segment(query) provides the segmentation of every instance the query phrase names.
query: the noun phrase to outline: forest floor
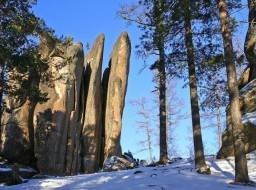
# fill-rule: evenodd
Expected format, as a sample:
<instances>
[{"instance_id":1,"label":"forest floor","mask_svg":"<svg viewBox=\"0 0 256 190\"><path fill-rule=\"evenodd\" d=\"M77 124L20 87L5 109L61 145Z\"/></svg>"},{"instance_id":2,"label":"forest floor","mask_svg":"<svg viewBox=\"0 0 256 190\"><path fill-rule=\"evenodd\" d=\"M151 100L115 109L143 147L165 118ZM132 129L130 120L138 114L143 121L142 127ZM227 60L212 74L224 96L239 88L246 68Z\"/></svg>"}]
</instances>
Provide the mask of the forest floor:
<instances>
[{"instance_id":1,"label":"forest floor","mask_svg":"<svg viewBox=\"0 0 256 190\"><path fill-rule=\"evenodd\" d=\"M247 155L250 180L254 182L254 186L235 185L232 183L234 179L234 159L233 157L226 159L216 160L214 156L207 156L207 163L210 167L211 171L211 175L207 175L197 174L194 168L194 164L193 160L185 159L181 159L177 160L173 163L166 166L148 167L141 167L128 170L112 172L102 172L91 174L62 177L51 177L44 179L32 179L25 183L13 186L0 186L0 189L27 190L41 190L48 189L46 190L55 189L76 190L80 189L87 190L162 190L224 190L232 189L239 190L256 190L256 151L255 151Z\"/></svg>"}]
</instances>

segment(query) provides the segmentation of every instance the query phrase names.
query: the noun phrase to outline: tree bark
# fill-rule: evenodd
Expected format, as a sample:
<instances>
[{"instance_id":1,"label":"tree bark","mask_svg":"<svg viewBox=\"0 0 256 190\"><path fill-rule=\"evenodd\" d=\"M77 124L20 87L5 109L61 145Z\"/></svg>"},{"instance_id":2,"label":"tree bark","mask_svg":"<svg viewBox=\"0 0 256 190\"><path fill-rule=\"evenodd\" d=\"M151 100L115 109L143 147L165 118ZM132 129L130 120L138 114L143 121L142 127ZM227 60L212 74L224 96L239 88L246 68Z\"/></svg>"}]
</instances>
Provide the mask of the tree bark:
<instances>
[{"instance_id":1,"label":"tree bark","mask_svg":"<svg viewBox=\"0 0 256 190\"><path fill-rule=\"evenodd\" d=\"M167 121L166 102L166 75L165 66L164 62L165 62L164 58L164 54L160 52L160 63L158 71L159 71L159 103L160 103L159 107L159 111L160 129L160 162L163 163L167 163L168 161L168 156L167 137Z\"/></svg>"},{"instance_id":2,"label":"tree bark","mask_svg":"<svg viewBox=\"0 0 256 190\"><path fill-rule=\"evenodd\" d=\"M198 100L197 83L196 72L195 68L194 55L193 38L192 34L191 21L191 14L189 5L189 1L186 1L185 8L184 18L185 36L185 41L187 52L187 58L189 73L189 80L190 94L191 112L192 116L193 136L194 145L195 159L195 168L199 170L200 170L207 167L205 160L203 144L202 140L201 127L200 120L199 105Z\"/></svg>"},{"instance_id":3,"label":"tree bark","mask_svg":"<svg viewBox=\"0 0 256 190\"><path fill-rule=\"evenodd\" d=\"M156 28L158 35L157 44L159 52L159 56L158 71L159 93L159 111L160 131L160 160L159 158L160 163L166 164L168 161L168 156L167 135L167 118L166 97L166 71L165 67L166 65L165 58L164 37L163 24L164 26L164 17L163 13L164 7L164 2L161 0L155 3L159 5L158 6L160 12L158 16L158 22Z\"/></svg>"},{"instance_id":4,"label":"tree bark","mask_svg":"<svg viewBox=\"0 0 256 190\"><path fill-rule=\"evenodd\" d=\"M222 36L224 45L224 50L226 69L227 75L228 87L230 102L231 116L234 146L235 158L235 182L240 183L249 183L247 163L245 152L244 139L244 135L241 117L240 107L239 100L239 95L237 79L235 65L234 54L233 49L231 32L228 13L227 9L227 5L225 0L216 0L217 5L219 9L220 20Z\"/></svg>"}]
</instances>

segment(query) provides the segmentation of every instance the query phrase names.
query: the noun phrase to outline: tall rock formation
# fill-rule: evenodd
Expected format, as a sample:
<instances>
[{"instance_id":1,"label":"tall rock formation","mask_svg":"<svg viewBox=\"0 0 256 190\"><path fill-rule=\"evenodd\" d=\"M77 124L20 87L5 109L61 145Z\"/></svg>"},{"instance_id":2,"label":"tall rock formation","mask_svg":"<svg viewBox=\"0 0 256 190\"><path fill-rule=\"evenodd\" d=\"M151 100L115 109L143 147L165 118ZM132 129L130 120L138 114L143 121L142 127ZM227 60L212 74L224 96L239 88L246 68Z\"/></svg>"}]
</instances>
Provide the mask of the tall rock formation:
<instances>
[{"instance_id":1,"label":"tall rock formation","mask_svg":"<svg viewBox=\"0 0 256 190\"><path fill-rule=\"evenodd\" d=\"M102 97L101 80L102 66L104 43L104 35L100 35L96 40L91 50L85 58L85 62L84 62L86 83L84 86L86 95L84 120L82 134L82 171L85 173L91 173L97 171L99 167L99 163L100 151L102 141L101 136L102 131L101 124L102 100L101 95Z\"/></svg>"},{"instance_id":2,"label":"tall rock formation","mask_svg":"<svg viewBox=\"0 0 256 190\"><path fill-rule=\"evenodd\" d=\"M117 156L121 156L122 153L120 144L120 140L122 124L122 120L123 110L125 102L125 98L127 87L128 82L129 66L129 60L130 56L131 48L130 40L127 33L123 32L120 36L113 49L110 60L109 65L109 76L106 80L108 81L107 86L102 88L107 89L106 97L104 105L107 105L104 112L105 114L104 119L105 123L104 128L105 126L105 140L104 155L104 159L114 155Z\"/></svg>"},{"instance_id":3,"label":"tall rock formation","mask_svg":"<svg viewBox=\"0 0 256 190\"><path fill-rule=\"evenodd\" d=\"M120 140L122 125L122 118L125 101L129 70L129 61L131 49L130 41L127 33L123 32L120 36L115 45L112 52L109 64L103 75L103 80L101 80L104 42L104 35L100 35L96 40L90 52L84 57L83 47L81 43L74 43L72 39L68 38L62 42L52 38L50 36L42 40L38 48L41 60L49 65L48 71L50 78L46 79L47 83L43 80L37 82L37 86L41 92L47 94L47 101L39 103L25 99L22 105L14 109L13 108L11 113L4 113L4 120L7 125L1 128L0 155L9 160L14 162L23 163L24 159L29 161L25 164L30 164L30 160L34 160L38 169L42 174L57 175L73 175L80 172L87 173L98 171L105 159L111 156L121 156L122 152L121 149ZM14 104L11 97L7 97L10 103L10 106Z\"/></svg>"},{"instance_id":4,"label":"tall rock formation","mask_svg":"<svg viewBox=\"0 0 256 190\"><path fill-rule=\"evenodd\" d=\"M81 108L81 103L82 99L80 90L82 81L84 60L82 44L80 43L74 43L70 40L68 40L64 43L57 44L54 49L50 52L48 61L50 70L54 78L51 86L43 84L39 85L42 92L47 92L49 100L43 104L38 104L35 109L34 116L35 138L35 156L37 160L37 166L41 173L53 174L57 175L70 174L76 173L79 166L78 159L80 152L79 153L80 142L76 139L81 135L83 106Z\"/></svg>"}]
</instances>

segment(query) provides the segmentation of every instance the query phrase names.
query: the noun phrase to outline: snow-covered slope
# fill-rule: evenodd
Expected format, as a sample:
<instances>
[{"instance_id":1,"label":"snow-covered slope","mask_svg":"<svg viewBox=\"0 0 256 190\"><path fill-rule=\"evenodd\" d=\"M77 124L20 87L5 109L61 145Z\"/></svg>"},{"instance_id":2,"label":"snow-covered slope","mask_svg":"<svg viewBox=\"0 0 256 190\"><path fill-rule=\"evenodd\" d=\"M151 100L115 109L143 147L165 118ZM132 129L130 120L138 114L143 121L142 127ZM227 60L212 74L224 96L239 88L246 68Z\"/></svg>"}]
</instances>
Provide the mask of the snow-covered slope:
<instances>
[{"instance_id":1,"label":"snow-covered slope","mask_svg":"<svg viewBox=\"0 0 256 190\"><path fill-rule=\"evenodd\" d=\"M254 190L256 187L242 186L229 184L234 180L234 159L230 158L225 160L215 160L214 157L207 157L208 165L211 167L212 175L203 175L197 174L193 168L193 162L188 160L180 160L167 166L153 167L143 167L130 170L115 172L106 172L86 175L82 175L66 177L53 177L45 179L33 179L24 184L13 186L0 186L0 189L27 190L52 189L79 190L77 189L90 190L167 190L226 190L230 189L243 190ZM256 183L256 152L252 152L248 157L248 164L250 179Z\"/></svg>"}]
</instances>

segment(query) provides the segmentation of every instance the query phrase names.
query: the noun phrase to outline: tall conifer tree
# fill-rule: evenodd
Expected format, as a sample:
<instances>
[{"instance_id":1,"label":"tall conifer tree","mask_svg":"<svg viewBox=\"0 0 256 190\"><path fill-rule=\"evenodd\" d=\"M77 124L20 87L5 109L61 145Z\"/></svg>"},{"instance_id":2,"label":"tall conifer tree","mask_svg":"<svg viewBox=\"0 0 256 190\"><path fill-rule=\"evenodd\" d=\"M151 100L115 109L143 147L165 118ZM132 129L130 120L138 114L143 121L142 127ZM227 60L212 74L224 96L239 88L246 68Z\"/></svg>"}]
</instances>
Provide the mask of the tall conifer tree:
<instances>
[{"instance_id":1,"label":"tall conifer tree","mask_svg":"<svg viewBox=\"0 0 256 190\"><path fill-rule=\"evenodd\" d=\"M157 88L159 96L159 115L160 137L160 156L159 161L164 164L168 162L167 132L167 118L166 83L167 75L166 71L167 65L167 49L170 33L171 24L170 23L170 15L168 12L172 5L173 1L161 0L145 0L135 4L127 5L123 6L119 12L120 17L127 21L136 23L143 33L140 39L141 44L137 46L138 50L138 54L142 57L146 55L156 55L157 57L153 64L150 65L150 69L157 71Z\"/></svg>"},{"instance_id":2,"label":"tall conifer tree","mask_svg":"<svg viewBox=\"0 0 256 190\"><path fill-rule=\"evenodd\" d=\"M225 0L216 0L217 5L219 9L220 22L222 35L223 39L225 60L227 76L228 88L230 103L231 116L231 120L233 135L234 146L235 158L235 182L240 183L249 183L247 163L245 152L244 137L243 127L241 117L240 105L239 100L239 95L237 79L235 65L234 54L232 42L232 37L230 23L230 18L228 12L227 4Z\"/></svg>"}]
</instances>

